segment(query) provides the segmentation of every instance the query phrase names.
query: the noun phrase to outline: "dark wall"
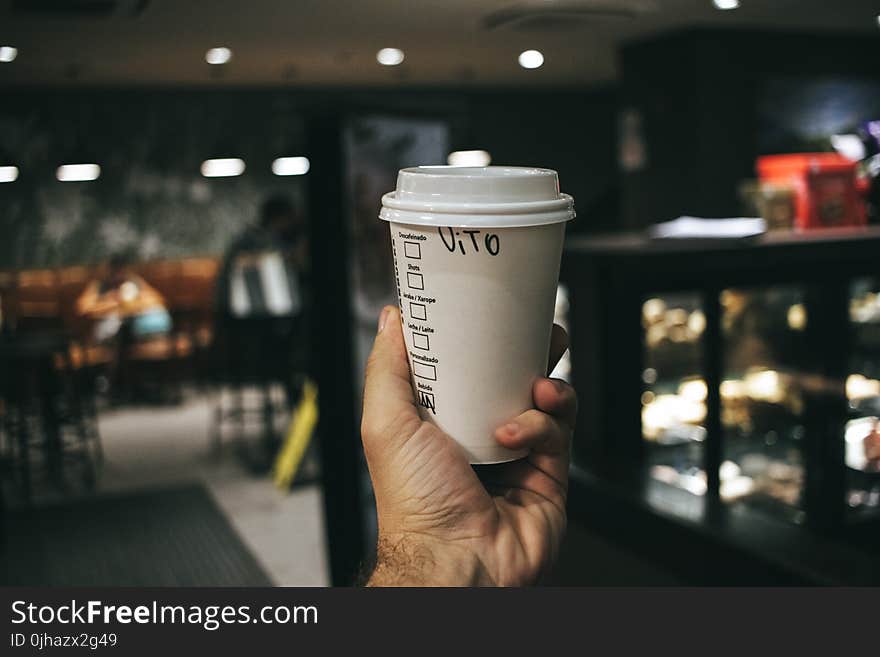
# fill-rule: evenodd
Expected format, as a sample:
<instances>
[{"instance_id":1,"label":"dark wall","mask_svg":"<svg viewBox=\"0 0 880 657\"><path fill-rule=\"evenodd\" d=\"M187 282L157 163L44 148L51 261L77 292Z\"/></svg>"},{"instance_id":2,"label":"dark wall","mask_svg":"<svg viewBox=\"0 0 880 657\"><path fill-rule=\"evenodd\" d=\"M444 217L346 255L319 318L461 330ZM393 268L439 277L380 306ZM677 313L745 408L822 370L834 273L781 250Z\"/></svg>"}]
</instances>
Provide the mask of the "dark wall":
<instances>
[{"instance_id":1,"label":"dark wall","mask_svg":"<svg viewBox=\"0 0 880 657\"><path fill-rule=\"evenodd\" d=\"M276 156L302 154L305 125L300 110L282 94L273 93L243 94L211 92L90 91L86 92L17 91L4 93L0 114L0 161L20 167L19 180L0 186L0 267L52 266L100 261L115 252L126 251L143 258L220 253L229 240L255 217L260 200L271 192L284 191L300 203L304 197L302 179L272 176L269 165ZM247 167L244 175L234 178L203 178L199 167L204 158L243 157ZM99 179L91 182L57 182L54 171L62 163L99 163L103 169Z\"/></svg>"},{"instance_id":2,"label":"dark wall","mask_svg":"<svg viewBox=\"0 0 880 657\"><path fill-rule=\"evenodd\" d=\"M559 171L563 189L575 196L581 216L573 231L612 225L616 216L613 156L615 89L594 90L463 92L455 90L371 91L102 89L74 90L4 89L0 116L0 165L15 164L21 170L18 181L0 186L0 268L51 266L98 261L119 250L129 250L143 258L218 253L255 215L260 200L273 191L284 191L305 204L304 180L272 176L270 166L274 157L305 154L306 134L311 119L329 111L359 115L380 114L442 118L450 122L454 148L486 148L497 164L551 166ZM248 166L243 176L208 180L198 172L201 161L213 157L242 157ZM54 170L64 162L98 162L102 167L102 176L94 182L59 183Z\"/></svg>"},{"instance_id":3,"label":"dark wall","mask_svg":"<svg viewBox=\"0 0 880 657\"><path fill-rule=\"evenodd\" d=\"M282 189L306 204L303 179L274 177L268 169L275 156L302 154L310 120L327 112L360 115L424 116L449 121L453 148L484 148L492 153L494 164L549 166L559 171L562 189L575 197L579 218L569 227L572 233L639 227L684 213L725 217L739 213L738 181L753 176L754 159L760 151L758 108L768 81L779 78L832 76L880 80L880 36L823 36L740 31L692 30L630 45L621 52L622 85L581 89L499 90L481 91L430 88L406 90L260 90L86 89L80 90L0 89L0 164L16 164L22 170L18 182L0 185L0 268L94 262L117 250L130 248L142 257L216 253L255 215L260 198ZM642 169L619 174L617 163L617 121L620 108L635 108L642 117L646 162ZM92 183L61 184L54 180L54 169L64 161L97 161L103 165L103 177ZM249 168L240 178L208 180L199 175L199 165L205 157L242 156Z\"/></svg>"},{"instance_id":4,"label":"dark wall","mask_svg":"<svg viewBox=\"0 0 880 657\"><path fill-rule=\"evenodd\" d=\"M739 181L754 176L754 160L761 150L757 116L763 90L772 79L797 77L805 80L831 76L841 79L880 80L880 36L792 34L746 31L726 31L702 29L678 33L626 46L621 53L622 82L621 106L634 109L641 115L647 156L645 168L624 174L622 181L624 194L623 225L636 228L683 214L710 216L734 216L741 210L736 188Z\"/></svg>"},{"instance_id":5,"label":"dark wall","mask_svg":"<svg viewBox=\"0 0 880 657\"><path fill-rule=\"evenodd\" d=\"M559 172L561 191L574 195L578 217L569 227L569 233L600 232L616 228L619 220L619 177L616 161L616 118L618 107L618 89L609 86L575 93L517 94L487 94L469 98L469 139L462 140L461 147L485 148L493 154L493 163L549 167Z\"/></svg>"}]
</instances>

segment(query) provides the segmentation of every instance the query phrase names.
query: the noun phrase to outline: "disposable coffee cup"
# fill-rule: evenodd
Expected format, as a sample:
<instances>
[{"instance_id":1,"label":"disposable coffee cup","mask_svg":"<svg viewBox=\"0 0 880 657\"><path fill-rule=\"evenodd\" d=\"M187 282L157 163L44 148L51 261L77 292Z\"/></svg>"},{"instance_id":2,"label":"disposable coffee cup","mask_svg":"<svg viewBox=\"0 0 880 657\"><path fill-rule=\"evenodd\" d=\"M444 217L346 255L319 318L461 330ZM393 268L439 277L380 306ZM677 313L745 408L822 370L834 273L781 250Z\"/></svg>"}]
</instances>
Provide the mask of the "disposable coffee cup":
<instances>
[{"instance_id":1,"label":"disposable coffee cup","mask_svg":"<svg viewBox=\"0 0 880 657\"><path fill-rule=\"evenodd\" d=\"M566 222L575 216L572 197L559 193L557 172L545 169L517 167L415 167L400 170L396 190L383 196L380 218L389 221L399 302L413 388L421 419L432 422L458 442L472 464L500 463L524 457L527 453L500 447L494 436L497 427L533 407L532 388L536 379L546 375L557 284Z\"/></svg>"}]
</instances>

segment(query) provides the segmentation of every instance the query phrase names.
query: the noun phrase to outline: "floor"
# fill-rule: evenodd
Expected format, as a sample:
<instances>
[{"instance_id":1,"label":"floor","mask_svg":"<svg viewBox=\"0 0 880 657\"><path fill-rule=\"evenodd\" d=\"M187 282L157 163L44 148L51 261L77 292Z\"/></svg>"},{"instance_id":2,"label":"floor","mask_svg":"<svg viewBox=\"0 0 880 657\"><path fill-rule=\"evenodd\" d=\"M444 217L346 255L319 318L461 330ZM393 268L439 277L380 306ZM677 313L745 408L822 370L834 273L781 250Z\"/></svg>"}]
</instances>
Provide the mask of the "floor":
<instances>
[{"instance_id":1,"label":"floor","mask_svg":"<svg viewBox=\"0 0 880 657\"><path fill-rule=\"evenodd\" d=\"M684 586L692 583L665 568L645 559L627 547L610 541L594 532L570 522L555 567L545 583L549 585L566 586L621 586L632 587L655 586Z\"/></svg>"},{"instance_id":2,"label":"floor","mask_svg":"<svg viewBox=\"0 0 880 657\"><path fill-rule=\"evenodd\" d=\"M204 485L194 482L168 488L133 491L97 497L72 496L55 504L7 510L3 518L4 537L0 544L0 581L5 586L40 586L213 587L270 586L272 581L239 536Z\"/></svg>"},{"instance_id":3,"label":"floor","mask_svg":"<svg viewBox=\"0 0 880 657\"><path fill-rule=\"evenodd\" d=\"M165 490L193 483L203 484L260 566L276 586L326 586L329 582L324 536L321 491L317 484L297 486L291 491L279 491L266 475L256 476L249 471L238 457L232 444L227 442L219 454L212 450L209 439L216 400L216 396L190 394L180 406L157 406L103 410L98 416L105 457L99 479L96 496L107 497L142 490ZM61 495L55 492L36 499L37 504L59 503ZM68 497L83 493L69 492Z\"/></svg>"},{"instance_id":4,"label":"floor","mask_svg":"<svg viewBox=\"0 0 880 657\"><path fill-rule=\"evenodd\" d=\"M253 475L237 455L230 440L218 454L212 450L210 440L216 396L189 394L181 405L102 410L98 421L106 456L95 495L106 499L138 491L168 490L195 483L203 485L272 583L279 586L328 586L329 580L324 534L321 489L317 484L296 486L291 492L276 489L267 475ZM640 558L626 549L578 526L570 526L557 567L545 583L555 585L674 585L683 583L675 576ZM65 501L56 493L36 502L42 504ZM279 428L283 429L285 418L279 418Z\"/></svg>"},{"instance_id":5,"label":"floor","mask_svg":"<svg viewBox=\"0 0 880 657\"><path fill-rule=\"evenodd\" d=\"M217 457L208 446L216 398L203 396L189 401L180 407L105 412L99 424L105 447L105 463L101 487L106 492L142 487L155 487L197 479L204 483L254 556L277 586L325 586L329 583L325 552L321 493L318 485L300 486L289 492L277 490L267 476L256 477L247 470L236 456L231 445L227 445Z\"/></svg>"}]
</instances>

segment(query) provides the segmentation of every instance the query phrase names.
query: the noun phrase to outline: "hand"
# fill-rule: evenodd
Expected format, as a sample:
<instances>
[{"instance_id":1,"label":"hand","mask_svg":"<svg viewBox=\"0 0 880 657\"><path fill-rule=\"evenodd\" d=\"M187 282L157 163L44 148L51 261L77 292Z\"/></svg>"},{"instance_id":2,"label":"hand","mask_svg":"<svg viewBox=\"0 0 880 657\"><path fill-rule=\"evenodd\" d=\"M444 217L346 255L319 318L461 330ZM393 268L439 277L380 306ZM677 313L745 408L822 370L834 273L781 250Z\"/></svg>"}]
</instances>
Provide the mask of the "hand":
<instances>
[{"instance_id":1,"label":"hand","mask_svg":"<svg viewBox=\"0 0 880 657\"><path fill-rule=\"evenodd\" d=\"M574 390L561 380L539 379L533 386L534 409L528 410L496 430L495 439L510 449L530 448L531 454L525 459L497 465L472 467L456 443L436 426L420 419L411 387L409 368L398 309L386 306L380 318L378 332L366 371L362 438L376 498L379 529L377 564L367 585L520 585L532 583L553 563L565 528L570 442L577 406ZM567 336L561 327L554 326L549 370L567 349Z\"/></svg>"}]
</instances>

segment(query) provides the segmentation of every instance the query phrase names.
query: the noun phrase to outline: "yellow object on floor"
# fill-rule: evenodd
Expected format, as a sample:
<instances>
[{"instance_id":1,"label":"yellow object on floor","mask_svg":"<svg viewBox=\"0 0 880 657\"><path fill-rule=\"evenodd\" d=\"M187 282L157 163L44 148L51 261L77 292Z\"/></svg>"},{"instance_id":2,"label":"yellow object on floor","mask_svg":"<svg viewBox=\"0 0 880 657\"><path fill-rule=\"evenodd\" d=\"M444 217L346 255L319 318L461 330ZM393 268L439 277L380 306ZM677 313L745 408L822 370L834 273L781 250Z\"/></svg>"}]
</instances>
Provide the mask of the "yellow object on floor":
<instances>
[{"instance_id":1,"label":"yellow object on floor","mask_svg":"<svg viewBox=\"0 0 880 657\"><path fill-rule=\"evenodd\" d=\"M296 475L316 427L318 419L318 391L317 386L312 380L307 380L303 387L303 393L301 398L293 412L285 440L277 457L273 469L273 479L276 486L283 490L288 490Z\"/></svg>"}]
</instances>

